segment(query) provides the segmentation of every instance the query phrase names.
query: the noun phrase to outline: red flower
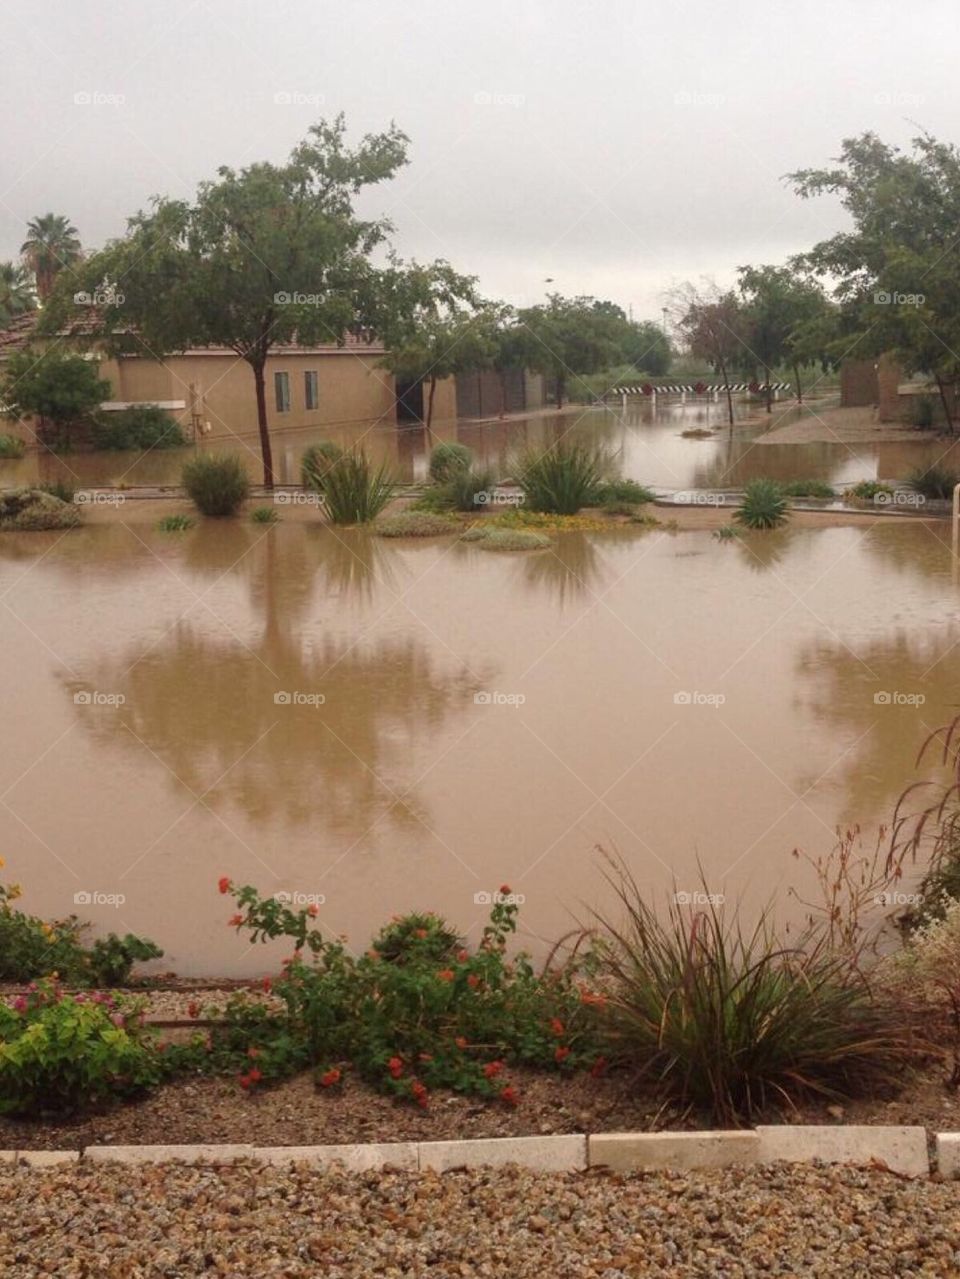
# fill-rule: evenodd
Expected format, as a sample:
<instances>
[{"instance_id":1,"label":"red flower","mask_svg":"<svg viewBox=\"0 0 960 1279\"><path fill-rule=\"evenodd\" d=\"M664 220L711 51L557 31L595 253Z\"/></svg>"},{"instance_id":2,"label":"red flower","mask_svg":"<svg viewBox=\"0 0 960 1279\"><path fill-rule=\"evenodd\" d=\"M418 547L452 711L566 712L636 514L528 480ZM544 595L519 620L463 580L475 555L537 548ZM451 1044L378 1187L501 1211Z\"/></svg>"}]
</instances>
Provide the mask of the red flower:
<instances>
[{"instance_id":1,"label":"red flower","mask_svg":"<svg viewBox=\"0 0 960 1279\"><path fill-rule=\"evenodd\" d=\"M242 1088L249 1089L252 1081L248 1075L242 1074L239 1077L239 1082Z\"/></svg>"},{"instance_id":2,"label":"red flower","mask_svg":"<svg viewBox=\"0 0 960 1279\"><path fill-rule=\"evenodd\" d=\"M605 1074L607 1067L607 1061L602 1055L594 1063L591 1067L589 1072L592 1078L597 1078Z\"/></svg>"},{"instance_id":3,"label":"red flower","mask_svg":"<svg viewBox=\"0 0 960 1279\"><path fill-rule=\"evenodd\" d=\"M476 989L480 983L480 978L475 974L469 974L467 978L467 984L472 989Z\"/></svg>"},{"instance_id":4,"label":"red flower","mask_svg":"<svg viewBox=\"0 0 960 1279\"><path fill-rule=\"evenodd\" d=\"M307 915L314 918L319 914L319 907L314 903L307 906L306 911Z\"/></svg>"},{"instance_id":5,"label":"red flower","mask_svg":"<svg viewBox=\"0 0 960 1279\"><path fill-rule=\"evenodd\" d=\"M230 879L226 876L222 876L218 882L218 889L221 894L226 894L230 891L231 885Z\"/></svg>"},{"instance_id":6,"label":"red flower","mask_svg":"<svg viewBox=\"0 0 960 1279\"><path fill-rule=\"evenodd\" d=\"M341 1079L341 1073L339 1069L335 1068L331 1068L324 1073L320 1078L320 1085L326 1088L333 1086L339 1083Z\"/></svg>"},{"instance_id":7,"label":"red flower","mask_svg":"<svg viewBox=\"0 0 960 1279\"><path fill-rule=\"evenodd\" d=\"M257 1068L255 1067L248 1072L248 1078L251 1083L254 1084L258 1083L263 1077L262 1072Z\"/></svg>"},{"instance_id":8,"label":"red flower","mask_svg":"<svg viewBox=\"0 0 960 1279\"><path fill-rule=\"evenodd\" d=\"M228 922L228 926L237 927L241 926L244 921L243 915L238 913L232 916Z\"/></svg>"},{"instance_id":9,"label":"red flower","mask_svg":"<svg viewBox=\"0 0 960 1279\"><path fill-rule=\"evenodd\" d=\"M570 1054L570 1048L565 1046L559 1046L555 1052L555 1059L558 1064L563 1062Z\"/></svg>"},{"instance_id":10,"label":"red flower","mask_svg":"<svg viewBox=\"0 0 960 1279\"><path fill-rule=\"evenodd\" d=\"M411 1085L411 1093L416 1101L422 1108L426 1108L428 1103L428 1090L421 1082L414 1080Z\"/></svg>"},{"instance_id":11,"label":"red flower","mask_svg":"<svg viewBox=\"0 0 960 1279\"><path fill-rule=\"evenodd\" d=\"M445 982L449 982L454 980L455 975L452 969L442 969L437 974L438 979Z\"/></svg>"},{"instance_id":12,"label":"red flower","mask_svg":"<svg viewBox=\"0 0 960 1279\"><path fill-rule=\"evenodd\" d=\"M581 994L581 1003L585 1005L594 1005L600 1007L606 1006L606 996L598 993L592 993L584 990Z\"/></svg>"},{"instance_id":13,"label":"red flower","mask_svg":"<svg viewBox=\"0 0 960 1279\"><path fill-rule=\"evenodd\" d=\"M503 1071L503 1063L500 1061L494 1061L484 1065L483 1072L487 1079L493 1079Z\"/></svg>"},{"instance_id":14,"label":"red flower","mask_svg":"<svg viewBox=\"0 0 960 1279\"><path fill-rule=\"evenodd\" d=\"M195 1001L191 1001L188 1005L187 1012L189 1017L194 1019L199 1017L201 1009L199 1004Z\"/></svg>"},{"instance_id":15,"label":"red flower","mask_svg":"<svg viewBox=\"0 0 960 1279\"><path fill-rule=\"evenodd\" d=\"M465 949L461 949L457 954L456 958L460 963L466 962L469 958L469 951Z\"/></svg>"},{"instance_id":16,"label":"red flower","mask_svg":"<svg viewBox=\"0 0 960 1279\"><path fill-rule=\"evenodd\" d=\"M403 1061L398 1057L394 1056L389 1059L387 1065L388 1070L392 1077L396 1079L400 1077L403 1071Z\"/></svg>"},{"instance_id":17,"label":"red flower","mask_svg":"<svg viewBox=\"0 0 960 1279\"><path fill-rule=\"evenodd\" d=\"M421 939L426 939L428 936L428 930L421 928L416 929L414 934L416 938Z\"/></svg>"},{"instance_id":18,"label":"red flower","mask_svg":"<svg viewBox=\"0 0 960 1279\"><path fill-rule=\"evenodd\" d=\"M512 1085L508 1085L501 1090L500 1097L504 1102L510 1105L517 1105L519 1100L519 1094L516 1088Z\"/></svg>"},{"instance_id":19,"label":"red flower","mask_svg":"<svg viewBox=\"0 0 960 1279\"><path fill-rule=\"evenodd\" d=\"M550 1020L550 1025L551 1033L556 1036L562 1036L564 1033L564 1027L562 1022L557 1018L555 1017Z\"/></svg>"},{"instance_id":20,"label":"red flower","mask_svg":"<svg viewBox=\"0 0 960 1279\"><path fill-rule=\"evenodd\" d=\"M500 886L499 892L505 896L510 894L511 890L509 884L504 884Z\"/></svg>"},{"instance_id":21,"label":"red flower","mask_svg":"<svg viewBox=\"0 0 960 1279\"><path fill-rule=\"evenodd\" d=\"M264 977L262 980L262 988L264 992L269 993L272 988L272 981L270 977Z\"/></svg>"}]
</instances>

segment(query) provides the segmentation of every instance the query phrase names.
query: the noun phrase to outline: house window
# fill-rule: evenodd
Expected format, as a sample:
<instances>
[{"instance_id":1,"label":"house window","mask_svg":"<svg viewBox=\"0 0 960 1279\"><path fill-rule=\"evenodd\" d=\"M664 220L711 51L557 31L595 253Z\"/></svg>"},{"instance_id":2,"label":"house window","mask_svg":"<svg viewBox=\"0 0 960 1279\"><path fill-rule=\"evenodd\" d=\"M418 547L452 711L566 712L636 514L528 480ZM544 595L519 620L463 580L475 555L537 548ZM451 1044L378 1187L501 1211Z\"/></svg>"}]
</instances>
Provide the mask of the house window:
<instances>
[{"instance_id":1,"label":"house window","mask_svg":"<svg viewBox=\"0 0 960 1279\"><path fill-rule=\"evenodd\" d=\"M274 374L276 409L278 413L290 412L290 394L289 375L285 372L278 372Z\"/></svg>"},{"instance_id":2,"label":"house window","mask_svg":"<svg viewBox=\"0 0 960 1279\"><path fill-rule=\"evenodd\" d=\"M306 371L304 375L305 387L305 408L308 410L316 410L319 406L318 383L318 375L317 371Z\"/></svg>"}]
</instances>

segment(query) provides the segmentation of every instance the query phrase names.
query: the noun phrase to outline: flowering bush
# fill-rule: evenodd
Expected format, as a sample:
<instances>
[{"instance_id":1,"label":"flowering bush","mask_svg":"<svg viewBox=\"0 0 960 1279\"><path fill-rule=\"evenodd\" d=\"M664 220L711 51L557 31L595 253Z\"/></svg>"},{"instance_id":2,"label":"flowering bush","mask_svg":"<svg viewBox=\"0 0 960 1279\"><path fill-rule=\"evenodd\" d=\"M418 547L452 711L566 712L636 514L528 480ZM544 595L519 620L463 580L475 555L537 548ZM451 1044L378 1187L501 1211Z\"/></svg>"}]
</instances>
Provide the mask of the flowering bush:
<instances>
[{"instance_id":1,"label":"flowering bush","mask_svg":"<svg viewBox=\"0 0 960 1279\"><path fill-rule=\"evenodd\" d=\"M111 996L99 993L66 995L56 983L44 983L7 1004L0 1004L0 1113L35 1116L47 1112L67 1112L115 1097L131 1095L158 1080L162 1071L156 1042L144 1031L140 1009L120 1010Z\"/></svg>"},{"instance_id":2,"label":"flowering bush","mask_svg":"<svg viewBox=\"0 0 960 1279\"><path fill-rule=\"evenodd\" d=\"M224 1026L214 1033L211 1057L219 1068L244 1062L241 1083L248 1087L311 1066L322 1088L338 1087L348 1066L380 1090L425 1107L433 1090L441 1087L516 1103L520 1094L506 1076L512 1063L568 1071L598 1064L596 1018L602 1000L581 985L589 977L590 957L537 975L524 952L509 960L506 941L516 928L518 909L503 886L477 948L469 951L451 927L434 915L418 914L395 919L383 928L364 955L352 956L341 942L325 938L314 924L315 908L294 911L248 886L237 888L224 876L219 891L233 895L239 909L229 922L258 940L288 935L297 948L272 986L284 1009L273 1013L241 996L228 1003Z\"/></svg>"}]
</instances>

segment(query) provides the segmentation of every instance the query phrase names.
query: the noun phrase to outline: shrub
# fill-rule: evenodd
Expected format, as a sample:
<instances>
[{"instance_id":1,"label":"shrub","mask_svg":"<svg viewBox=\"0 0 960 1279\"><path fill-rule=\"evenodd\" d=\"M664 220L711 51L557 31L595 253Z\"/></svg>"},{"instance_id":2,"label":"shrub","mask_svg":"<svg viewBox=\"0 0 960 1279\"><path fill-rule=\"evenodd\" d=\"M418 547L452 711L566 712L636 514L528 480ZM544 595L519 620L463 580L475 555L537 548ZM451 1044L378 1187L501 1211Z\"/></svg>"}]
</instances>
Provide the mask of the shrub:
<instances>
[{"instance_id":1,"label":"shrub","mask_svg":"<svg viewBox=\"0 0 960 1279\"><path fill-rule=\"evenodd\" d=\"M323 491L325 507L331 522L343 525L365 523L375 519L391 499L396 486L389 469L384 465L375 468L362 448L341 455L326 471L323 477Z\"/></svg>"},{"instance_id":2,"label":"shrub","mask_svg":"<svg viewBox=\"0 0 960 1279\"><path fill-rule=\"evenodd\" d=\"M301 461L301 479L304 487L320 493L324 492L324 479L331 466L343 456L342 448L332 442L324 441L306 448Z\"/></svg>"},{"instance_id":3,"label":"shrub","mask_svg":"<svg viewBox=\"0 0 960 1279\"><path fill-rule=\"evenodd\" d=\"M256 524L269 525L279 522L279 516L276 510L272 507L261 506L253 509L250 516L252 522Z\"/></svg>"},{"instance_id":4,"label":"shrub","mask_svg":"<svg viewBox=\"0 0 960 1279\"><path fill-rule=\"evenodd\" d=\"M475 542L484 550L503 552L542 550L551 547L550 539L544 534L528 530L504 528L473 528L464 533L461 540Z\"/></svg>"},{"instance_id":5,"label":"shrub","mask_svg":"<svg viewBox=\"0 0 960 1279\"><path fill-rule=\"evenodd\" d=\"M609 505L613 503L624 503L634 505L640 505L653 502L655 498L653 491L631 479L618 479L601 484L597 499L604 505Z\"/></svg>"},{"instance_id":6,"label":"shrub","mask_svg":"<svg viewBox=\"0 0 960 1279\"><path fill-rule=\"evenodd\" d=\"M445 484L455 476L457 472L470 470L473 455L467 447L455 442L441 442L435 446L431 452L429 463L429 475L436 484Z\"/></svg>"},{"instance_id":7,"label":"shrub","mask_svg":"<svg viewBox=\"0 0 960 1279\"><path fill-rule=\"evenodd\" d=\"M159 531L166 532L180 532L185 531L193 527L195 522L190 516L182 513L166 515L158 521L156 526Z\"/></svg>"},{"instance_id":8,"label":"shrub","mask_svg":"<svg viewBox=\"0 0 960 1279\"><path fill-rule=\"evenodd\" d=\"M919 429L929 429L933 427L935 420L936 402L934 396L927 394L921 394L915 398L911 406L910 418L913 425Z\"/></svg>"},{"instance_id":9,"label":"shrub","mask_svg":"<svg viewBox=\"0 0 960 1279\"><path fill-rule=\"evenodd\" d=\"M521 456L514 469L516 478L524 494L527 505L534 510L560 514L576 514L582 507L596 504L603 490L604 477L609 467L609 458L604 452L581 445L560 442L541 451L529 451Z\"/></svg>"},{"instance_id":10,"label":"shrub","mask_svg":"<svg viewBox=\"0 0 960 1279\"><path fill-rule=\"evenodd\" d=\"M780 486L782 492L785 496L799 498L807 497L811 498L828 499L837 496L834 488L825 482L816 480L801 480L789 482Z\"/></svg>"},{"instance_id":11,"label":"shrub","mask_svg":"<svg viewBox=\"0 0 960 1279\"><path fill-rule=\"evenodd\" d=\"M242 461L237 455L220 456L210 455L200 455L185 464L182 473L182 483L188 495L204 515L212 517L225 517L233 515L249 494L249 479Z\"/></svg>"},{"instance_id":12,"label":"shrub","mask_svg":"<svg viewBox=\"0 0 960 1279\"><path fill-rule=\"evenodd\" d=\"M0 531L40 531L66 529L77 526L80 522L80 513L75 506L37 488L19 488L0 493Z\"/></svg>"},{"instance_id":13,"label":"shrub","mask_svg":"<svg viewBox=\"0 0 960 1279\"><path fill-rule=\"evenodd\" d=\"M674 901L664 920L646 903L632 878L623 870L610 879L625 915L617 924L602 918L595 943L600 985L609 1000L609 1058L625 1063L653 1083L667 1103L706 1110L718 1122L749 1120L773 1103L790 1103L807 1094L838 1098L894 1084L908 1054L905 1043L849 958L831 951L823 936L809 934L790 947L782 946L763 916L753 932L744 932L737 918L727 920L723 904L704 891L705 908L688 911Z\"/></svg>"},{"instance_id":14,"label":"shrub","mask_svg":"<svg viewBox=\"0 0 960 1279\"><path fill-rule=\"evenodd\" d=\"M96 449L107 451L167 449L185 447L188 442L180 426L165 410L153 405L143 404L108 413L95 415L92 424L92 442Z\"/></svg>"},{"instance_id":15,"label":"shrub","mask_svg":"<svg viewBox=\"0 0 960 1279\"><path fill-rule=\"evenodd\" d=\"M893 488L889 485L879 481L865 480L848 487L843 494L844 498L852 498L867 501L874 501L880 494L885 498L893 494Z\"/></svg>"},{"instance_id":16,"label":"shrub","mask_svg":"<svg viewBox=\"0 0 960 1279\"><path fill-rule=\"evenodd\" d=\"M428 537L451 534L460 528L459 522L452 516L421 511L406 511L379 519L373 526L373 531L381 536L390 538L411 537Z\"/></svg>"},{"instance_id":17,"label":"shrub","mask_svg":"<svg viewBox=\"0 0 960 1279\"><path fill-rule=\"evenodd\" d=\"M918 468L909 475L907 481L911 488L928 500L948 500L952 499L955 486L960 482L960 474L938 464L934 464L927 468Z\"/></svg>"},{"instance_id":18,"label":"shrub","mask_svg":"<svg viewBox=\"0 0 960 1279\"><path fill-rule=\"evenodd\" d=\"M439 491L449 508L465 512L485 508L496 483L495 474L489 470L467 469L455 470L449 479L439 487Z\"/></svg>"},{"instance_id":19,"label":"shrub","mask_svg":"<svg viewBox=\"0 0 960 1279\"><path fill-rule=\"evenodd\" d=\"M12 1005L0 1004L0 1114L37 1116L44 1113L64 1113L136 1093L158 1080L160 1072L156 1043L143 1031L139 1009L120 1013L110 996L67 995L52 982L14 1000Z\"/></svg>"},{"instance_id":20,"label":"shrub","mask_svg":"<svg viewBox=\"0 0 960 1279\"><path fill-rule=\"evenodd\" d=\"M9 435L3 434L0 437L0 459L18 459L23 457L25 452L25 445L24 441L17 437Z\"/></svg>"},{"instance_id":21,"label":"shrub","mask_svg":"<svg viewBox=\"0 0 960 1279\"><path fill-rule=\"evenodd\" d=\"M277 1014L239 999L227 1007L227 1026L214 1033L213 1058L219 1068L243 1067L242 1083L246 1088L311 1065L321 1087L335 1086L347 1065L382 1091L426 1107L432 1088L444 1087L514 1103L519 1097L506 1078L508 1064L523 1063L552 1070L597 1065L595 1028L602 999L582 988L590 973L587 958L536 974L526 954L506 959L507 939L516 929L518 907L505 884L494 897L488 922L476 950L468 950L448 923L428 913L402 917L383 928L366 953L354 958L340 943L325 939L312 923L317 907L295 912L273 899L263 899L251 885L236 889L226 877L220 881L221 891L233 894L239 910L230 923L256 941L286 935L298 949L272 987L284 1010Z\"/></svg>"},{"instance_id":22,"label":"shrub","mask_svg":"<svg viewBox=\"0 0 960 1279\"><path fill-rule=\"evenodd\" d=\"M725 541L735 539L742 535L742 530L732 525L726 525L714 530L713 537L718 540Z\"/></svg>"},{"instance_id":23,"label":"shrub","mask_svg":"<svg viewBox=\"0 0 960 1279\"><path fill-rule=\"evenodd\" d=\"M111 931L106 938L97 939L84 957L89 976L95 986L119 987L129 984L134 964L162 957L164 952L153 942L130 933L120 937Z\"/></svg>"},{"instance_id":24,"label":"shrub","mask_svg":"<svg viewBox=\"0 0 960 1279\"><path fill-rule=\"evenodd\" d=\"M75 496L76 490L69 482L61 480L40 483L34 486L36 490L53 495L65 503L73 503Z\"/></svg>"},{"instance_id":25,"label":"shrub","mask_svg":"<svg viewBox=\"0 0 960 1279\"><path fill-rule=\"evenodd\" d=\"M788 518L787 503L778 485L768 479L756 479L747 484L742 502L733 515L733 520L751 530L767 530L781 527Z\"/></svg>"}]
</instances>

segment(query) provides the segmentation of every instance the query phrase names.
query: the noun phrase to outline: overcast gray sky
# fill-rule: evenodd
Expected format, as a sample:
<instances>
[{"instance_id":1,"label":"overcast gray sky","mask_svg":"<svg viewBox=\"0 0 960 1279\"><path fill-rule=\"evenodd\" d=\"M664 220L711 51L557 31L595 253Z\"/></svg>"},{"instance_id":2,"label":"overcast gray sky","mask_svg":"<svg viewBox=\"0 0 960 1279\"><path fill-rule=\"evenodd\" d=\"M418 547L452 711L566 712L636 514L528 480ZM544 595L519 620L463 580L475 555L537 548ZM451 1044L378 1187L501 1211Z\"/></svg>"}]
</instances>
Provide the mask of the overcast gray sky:
<instances>
[{"instance_id":1,"label":"overcast gray sky","mask_svg":"<svg viewBox=\"0 0 960 1279\"><path fill-rule=\"evenodd\" d=\"M641 317L658 317L663 293L673 282L708 274L725 283L740 263L779 262L842 225L842 212L830 201L801 202L780 180L792 168L820 165L837 154L840 138L871 129L892 142L907 143L918 123L945 140L957 139L956 80L960 47L955 0L913 0L909 6L868 0L650 3L645 0L259 0L5 0L0 9L3 53L0 195L0 260L17 254L28 217L50 211L68 214L91 249L123 231L126 217L156 193L185 197L220 165L282 159L317 117L345 111L352 134L378 130L393 119L411 136L410 165L395 182L376 191L371 205L396 221L396 245L405 257L448 257L459 269L477 274L485 293L521 304L541 299L546 287L612 298Z\"/></svg>"}]
</instances>

